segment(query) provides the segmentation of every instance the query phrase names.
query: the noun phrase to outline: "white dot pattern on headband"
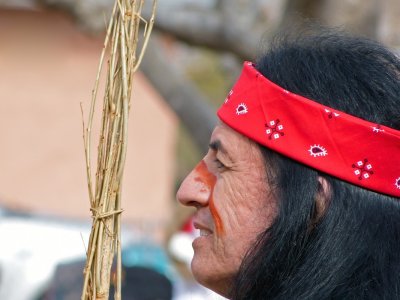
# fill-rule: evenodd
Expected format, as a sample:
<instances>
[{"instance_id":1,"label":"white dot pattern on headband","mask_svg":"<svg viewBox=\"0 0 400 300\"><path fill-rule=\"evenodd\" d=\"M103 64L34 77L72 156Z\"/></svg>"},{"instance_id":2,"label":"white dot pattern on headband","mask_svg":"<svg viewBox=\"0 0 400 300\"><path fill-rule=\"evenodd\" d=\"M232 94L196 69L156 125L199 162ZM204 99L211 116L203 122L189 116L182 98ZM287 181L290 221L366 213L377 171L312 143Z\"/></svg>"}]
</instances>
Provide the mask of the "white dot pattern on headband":
<instances>
[{"instance_id":1,"label":"white dot pattern on headband","mask_svg":"<svg viewBox=\"0 0 400 300\"><path fill-rule=\"evenodd\" d=\"M329 119L332 119L334 117L339 117L340 115L340 114L329 109L326 108L324 109L326 113L327 114Z\"/></svg>"},{"instance_id":2,"label":"white dot pattern on headband","mask_svg":"<svg viewBox=\"0 0 400 300\"><path fill-rule=\"evenodd\" d=\"M228 95L225 99L224 103L228 103L228 102L233 94L233 90L230 90L229 94Z\"/></svg>"},{"instance_id":3,"label":"white dot pattern on headband","mask_svg":"<svg viewBox=\"0 0 400 300\"><path fill-rule=\"evenodd\" d=\"M272 120L265 124L266 129L265 132L268 136L268 138L269 140L274 139L274 140L278 139L283 136L284 136L284 131L283 133L284 126L281 124L279 119L275 119L277 120Z\"/></svg>"},{"instance_id":4,"label":"white dot pattern on headband","mask_svg":"<svg viewBox=\"0 0 400 300\"><path fill-rule=\"evenodd\" d=\"M358 178L359 180L371 178L369 177L374 174L373 169L372 171L372 166L368 161L368 159L364 159L364 160L357 161L356 163L352 165L352 168L355 169L354 172L355 175L359 177Z\"/></svg>"},{"instance_id":5,"label":"white dot pattern on headband","mask_svg":"<svg viewBox=\"0 0 400 300\"><path fill-rule=\"evenodd\" d=\"M372 127L373 132L378 133L386 131L383 129L381 129L381 125L377 124L379 125L373 126Z\"/></svg>"}]
</instances>

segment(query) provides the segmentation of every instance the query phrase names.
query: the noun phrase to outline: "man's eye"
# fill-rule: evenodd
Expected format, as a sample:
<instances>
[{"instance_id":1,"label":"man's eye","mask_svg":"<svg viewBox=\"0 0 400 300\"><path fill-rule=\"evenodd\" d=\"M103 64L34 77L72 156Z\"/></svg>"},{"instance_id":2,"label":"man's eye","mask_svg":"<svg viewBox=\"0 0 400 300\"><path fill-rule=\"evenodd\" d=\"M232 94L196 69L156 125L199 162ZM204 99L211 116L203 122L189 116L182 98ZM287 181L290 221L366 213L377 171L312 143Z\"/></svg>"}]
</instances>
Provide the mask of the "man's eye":
<instances>
[{"instance_id":1,"label":"man's eye","mask_svg":"<svg viewBox=\"0 0 400 300\"><path fill-rule=\"evenodd\" d=\"M215 159L214 161L218 169L222 169L226 167L225 166L219 159Z\"/></svg>"}]
</instances>

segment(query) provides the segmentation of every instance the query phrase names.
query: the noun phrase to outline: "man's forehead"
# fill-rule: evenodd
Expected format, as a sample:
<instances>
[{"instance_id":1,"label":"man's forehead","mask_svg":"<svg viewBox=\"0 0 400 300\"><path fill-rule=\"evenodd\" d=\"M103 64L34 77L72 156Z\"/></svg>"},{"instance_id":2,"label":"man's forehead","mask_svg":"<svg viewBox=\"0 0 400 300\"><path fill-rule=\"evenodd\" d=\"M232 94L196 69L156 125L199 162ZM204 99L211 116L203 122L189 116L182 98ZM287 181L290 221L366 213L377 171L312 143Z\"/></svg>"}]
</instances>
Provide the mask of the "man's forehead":
<instances>
[{"instance_id":1,"label":"man's forehead","mask_svg":"<svg viewBox=\"0 0 400 300\"><path fill-rule=\"evenodd\" d=\"M209 148L219 153L224 157L228 158L231 162L236 163L240 161L248 161L253 159L254 155L259 156L260 153L256 143L247 137L239 133L224 123L220 123L215 127L210 140Z\"/></svg>"},{"instance_id":2,"label":"man's forehead","mask_svg":"<svg viewBox=\"0 0 400 300\"><path fill-rule=\"evenodd\" d=\"M235 142L242 140L242 141L246 141L249 139L248 138L239 133L227 125L223 123L217 124L213 131L210 140L211 143L214 140L219 139L222 143L226 142L227 143L231 140L235 140Z\"/></svg>"},{"instance_id":3,"label":"man's forehead","mask_svg":"<svg viewBox=\"0 0 400 300\"><path fill-rule=\"evenodd\" d=\"M248 148L244 145L250 146L251 142L248 138L239 133L224 123L219 123L214 129L210 139L210 148L216 150L222 148L226 150L226 152L234 152L236 148Z\"/></svg>"},{"instance_id":4,"label":"man's forehead","mask_svg":"<svg viewBox=\"0 0 400 300\"><path fill-rule=\"evenodd\" d=\"M227 135L232 131L233 131L230 127L225 124L220 122L220 123L216 125L212 133L211 137L211 141L214 139L220 139Z\"/></svg>"}]
</instances>

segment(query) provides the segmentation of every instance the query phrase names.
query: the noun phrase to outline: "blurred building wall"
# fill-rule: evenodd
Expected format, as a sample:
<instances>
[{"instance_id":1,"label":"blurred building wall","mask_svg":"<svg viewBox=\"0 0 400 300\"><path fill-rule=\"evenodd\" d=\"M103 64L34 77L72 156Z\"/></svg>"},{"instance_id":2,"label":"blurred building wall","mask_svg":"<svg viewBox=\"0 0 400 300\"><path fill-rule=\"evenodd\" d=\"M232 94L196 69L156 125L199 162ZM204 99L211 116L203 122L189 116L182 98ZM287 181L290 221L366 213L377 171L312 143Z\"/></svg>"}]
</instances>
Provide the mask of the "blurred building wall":
<instances>
[{"instance_id":1,"label":"blurred building wall","mask_svg":"<svg viewBox=\"0 0 400 300\"><path fill-rule=\"evenodd\" d=\"M81 32L68 17L60 13L51 12L0 10L0 205L36 212L90 220L89 204L86 180L80 102L82 102L86 118L89 111L90 99L104 37L90 37ZM123 187L123 221L164 222L169 218L172 202L174 146L177 122L160 97L142 75L137 74L135 78L130 120L130 132L126 166ZM97 145L97 136L93 140L93 150ZM94 152L94 163L97 156Z\"/></svg>"}]
</instances>

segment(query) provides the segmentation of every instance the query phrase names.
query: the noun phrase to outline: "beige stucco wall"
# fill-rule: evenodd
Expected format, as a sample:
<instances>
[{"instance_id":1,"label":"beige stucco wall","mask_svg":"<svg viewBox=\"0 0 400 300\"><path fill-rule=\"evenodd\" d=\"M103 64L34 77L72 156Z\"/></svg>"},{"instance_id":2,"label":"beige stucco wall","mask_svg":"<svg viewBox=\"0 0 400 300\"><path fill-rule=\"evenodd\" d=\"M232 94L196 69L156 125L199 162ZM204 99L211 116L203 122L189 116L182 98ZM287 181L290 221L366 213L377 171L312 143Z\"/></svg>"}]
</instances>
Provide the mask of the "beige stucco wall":
<instances>
[{"instance_id":1,"label":"beige stucco wall","mask_svg":"<svg viewBox=\"0 0 400 300\"><path fill-rule=\"evenodd\" d=\"M31 211L85 219L90 216L86 184L80 103L82 101L85 112L89 111L90 98L102 45L103 37L94 38L82 34L70 19L58 13L0 10L0 205L16 207ZM172 202L173 170L173 157L176 127L176 120L160 98L141 74L136 77L130 123L130 132L123 195L124 220L163 221L169 217Z\"/></svg>"}]
</instances>

